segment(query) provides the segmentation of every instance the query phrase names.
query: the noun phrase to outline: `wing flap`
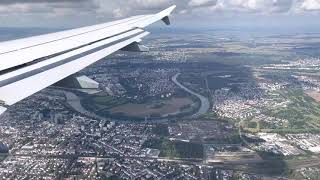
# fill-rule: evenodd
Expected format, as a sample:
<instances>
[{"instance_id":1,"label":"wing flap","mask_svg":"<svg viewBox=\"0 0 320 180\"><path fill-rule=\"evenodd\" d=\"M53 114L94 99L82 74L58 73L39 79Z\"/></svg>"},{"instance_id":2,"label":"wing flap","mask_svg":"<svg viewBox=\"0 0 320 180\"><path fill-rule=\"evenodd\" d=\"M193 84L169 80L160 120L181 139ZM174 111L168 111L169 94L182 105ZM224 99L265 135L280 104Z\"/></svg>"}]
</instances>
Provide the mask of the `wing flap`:
<instances>
[{"instance_id":1,"label":"wing flap","mask_svg":"<svg viewBox=\"0 0 320 180\"><path fill-rule=\"evenodd\" d=\"M9 81L9 83L11 78L16 79L17 77L22 75L27 76L26 74L40 69L41 70L46 68L44 67L51 65L56 64L62 61L75 56L89 51L102 46L107 45L113 42L121 40L127 38L143 31L142 29L137 29L130 31L114 37L106 39L84 47L68 52L52 58L47 59L37 63L19 69L5 74L0 76L0 87L1 87ZM14 79L10 81L14 82Z\"/></svg>"}]
</instances>

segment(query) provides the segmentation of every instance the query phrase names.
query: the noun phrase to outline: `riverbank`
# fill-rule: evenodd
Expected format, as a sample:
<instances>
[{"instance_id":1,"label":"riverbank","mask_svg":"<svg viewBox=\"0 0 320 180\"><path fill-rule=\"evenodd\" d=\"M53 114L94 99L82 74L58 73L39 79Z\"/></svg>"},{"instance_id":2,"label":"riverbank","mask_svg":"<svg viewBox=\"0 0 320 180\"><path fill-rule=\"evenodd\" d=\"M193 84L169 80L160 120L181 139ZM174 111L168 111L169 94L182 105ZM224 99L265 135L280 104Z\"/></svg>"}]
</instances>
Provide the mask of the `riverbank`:
<instances>
[{"instance_id":1,"label":"riverbank","mask_svg":"<svg viewBox=\"0 0 320 180\"><path fill-rule=\"evenodd\" d=\"M177 78L182 74L180 73L179 73L172 77L172 81L178 86L188 93L195 96L200 100L201 104L201 105L198 111L193 115L191 116L194 118L204 115L209 111L210 107L210 103L208 99L208 98L205 97L191 90L184 86L179 82L178 82Z\"/></svg>"}]
</instances>

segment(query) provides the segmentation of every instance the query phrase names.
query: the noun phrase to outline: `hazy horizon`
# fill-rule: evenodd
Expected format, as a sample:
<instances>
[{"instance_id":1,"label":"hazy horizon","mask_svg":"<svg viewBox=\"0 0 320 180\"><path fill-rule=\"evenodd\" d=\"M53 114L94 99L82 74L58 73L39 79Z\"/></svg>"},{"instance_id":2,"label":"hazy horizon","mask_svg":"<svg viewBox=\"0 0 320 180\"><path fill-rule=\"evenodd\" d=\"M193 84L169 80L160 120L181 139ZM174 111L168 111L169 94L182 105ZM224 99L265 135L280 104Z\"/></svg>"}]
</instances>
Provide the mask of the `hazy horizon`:
<instances>
[{"instance_id":1,"label":"hazy horizon","mask_svg":"<svg viewBox=\"0 0 320 180\"><path fill-rule=\"evenodd\" d=\"M320 0L178 0L136 0L122 1L82 0L78 1L70 0L61 0L57 1L45 0L5 0L0 2L0 15L1 27L35 27L61 29L66 29L84 26L120 19L134 15L154 13L158 12L176 3L177 7L172 17L173 22L171 28L202 29L273 29L271 30L283 29L289 31L316 31L320 30L320 25L317 21L320 16Z\"/></svg>"}]
</instances>

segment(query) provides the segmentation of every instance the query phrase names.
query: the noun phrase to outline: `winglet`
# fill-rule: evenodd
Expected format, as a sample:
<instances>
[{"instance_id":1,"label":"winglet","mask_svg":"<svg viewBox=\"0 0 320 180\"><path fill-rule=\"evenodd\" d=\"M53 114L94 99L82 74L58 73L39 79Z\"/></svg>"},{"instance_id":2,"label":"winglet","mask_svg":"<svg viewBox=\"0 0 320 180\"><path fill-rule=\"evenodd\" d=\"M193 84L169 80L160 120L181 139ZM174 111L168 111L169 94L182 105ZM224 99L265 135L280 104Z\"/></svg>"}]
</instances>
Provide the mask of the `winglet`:
<instances>
[{"instance_id":1,"label":"winglet","mask_svg":"<svg viewBox=\"0 0 320 180\"><path fill-rule=\"evenodd\" d=\"M170 21L169 16L165 16L167 17L162 18L162 20L166 25L170 25L171 24Z\"/></svg>"},{"instance_id":2,"label":"winglet","mask_svg":"<svg viewBox=\"0 0 320 180\"><path fill-rule=\"evenodd\" d=\"M157 14L163 17L161 20L167 25L168 25L172 24L170 22L169 16L173 11L176 7L176 5L174 5L164 10Z\"/></svg>"}]
</instances>

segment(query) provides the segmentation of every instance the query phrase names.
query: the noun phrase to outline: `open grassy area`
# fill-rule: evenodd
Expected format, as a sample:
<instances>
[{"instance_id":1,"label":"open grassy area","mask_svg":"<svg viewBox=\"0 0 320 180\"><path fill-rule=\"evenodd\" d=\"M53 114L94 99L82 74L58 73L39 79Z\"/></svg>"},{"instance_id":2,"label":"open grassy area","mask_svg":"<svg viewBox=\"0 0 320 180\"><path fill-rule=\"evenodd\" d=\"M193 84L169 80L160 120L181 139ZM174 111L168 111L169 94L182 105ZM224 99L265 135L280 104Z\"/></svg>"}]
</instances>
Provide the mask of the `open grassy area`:
<instances>
[{"instance_id":1,"label":"open grassy area","mask_svg":"<svg viewBox=\"0 0 320 180\"><path fill-rule=\"evenodd\" d=\"M162 138L160 139L152 139L145 142L143 146L147 148L151 148L158 149L161 151L160 155L161 157L178 158L203 158L203 145L198 143L189 142L175 141L171 141L167 139Z\"/></svg>"},{"instance_id":2,"label":"open grassy area","mask_svg":"<svg viewBox=\"0 0 320 180\"><path fill-rule=\"evenodd\" d=\"M104 110L102 109L107 109L124 104L128 103L129 101L128 99L122 98L118 98L110 96L106 95L108 94L101 93L101 94L94 95L86 97L85 99L81 100L82 105L87 109L92 111L97 112Z\"/></svg>"},{"instance_id":3,"label":"open grassy area","mask_svg":"<svg viewBox=\"0 0 320 180\"><path fill-rule=\"evenodd\" d=\"M199 103L195 102L193 98L184 96L185 97L172 97L168 99L152 98L146 99L142 101L131 100L126 98L122 98L112 97L105 94L98 94L91 96L87 97L81 101L82 104L87 110L92 111L101 116L105 117L109 117L117 119L134 120L144 120L146 116L150 119L151 118L160 118L170 116L180 116L194 113L199 107Z\"/></svg>"},{"instance_id":4,"label":"open grassy area","mask_svg":"<svg viewBox=\"0 0 320 180\"><path fill-rule=\"evenodd\" d=\"M312 98L317 102L320 102L320 93L315 91L309 91L305 92L305 93Z\"/></svg>"},{"instance_id":5,"label":"open grassy area","mask_svg":"<svg viewBox=\"0 0 320 180\"><path fill-rule=\"evenodd\" d=\"M191 108L193 102L191 99L187 98L170 98L172 99L153 101L139 104L135 103L130 103L114 107L110 109L110 114L115 114L120 113L125 115L126 116L140 117L143 118L147 116L148 117L159 117L170 114L178 114L184 110L188 110L188 108Z\"/></svg>"},{"instance_id":6,"label":"open grassy area","mask_svg":"<svg viewBox=\"0 0 320 180\"><path fill-rule=\"evenodd\" d=\"M289 121L282 126L276 127L260 121L256 121L253 119L249 119L244 122L245 131L252 132L262 132L285 133L283 134L290 133L304 133L308 132L315 133L320 133L320 104L314 99L307 94L301 89L286 89L278 92L283 98L290 100L290 104L285 107L270 110L266 110L266 111L262 113L268 116L273 117L280 119L285 119Z\"/></svg>"},{"instance_id":7,"label":"open grassy area","mask_svg":"<svg viewBox=\"0 0 320 180\"><path fill-rule=\"evenodd\" d=\"M8 155L2 154L0 154L0 162L4 160L7 156Z\"/></svg>"},{"instance_id":8,"label":"open grassy area","mask_svg":"<svg viewBox=\"0 0 320 180\"><path fill-rule=\"evenodd\" d=\"M282 91L280 94L291 101L291 103L287 107L278 109L271 112L270 112L274 117L286 119L289 121L289 127L287 128L294 129L315 129L320 128L320 104L319 104L312 98L308 96L300 89L289 89L291 90Z\"/></svg>"}]
</instances>

